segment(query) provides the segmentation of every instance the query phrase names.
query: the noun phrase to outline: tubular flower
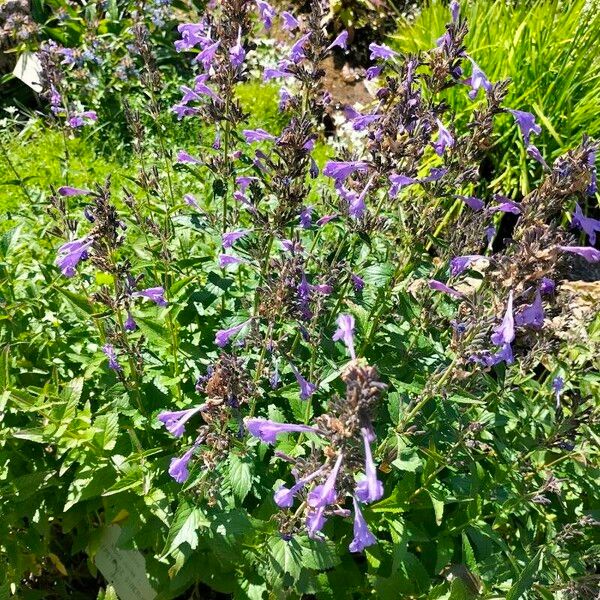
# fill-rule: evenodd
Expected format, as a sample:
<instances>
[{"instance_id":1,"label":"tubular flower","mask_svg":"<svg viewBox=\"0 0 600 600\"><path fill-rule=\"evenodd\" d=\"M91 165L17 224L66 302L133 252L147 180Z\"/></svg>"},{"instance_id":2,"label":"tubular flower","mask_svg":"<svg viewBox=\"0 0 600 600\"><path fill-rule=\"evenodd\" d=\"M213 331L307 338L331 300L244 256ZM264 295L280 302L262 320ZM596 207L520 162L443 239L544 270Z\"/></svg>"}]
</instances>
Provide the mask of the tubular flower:
<instances>
[{"instance_id":1,"label":"tubular flower","mask_svg":"<svg viewBox=\"0 0 600 600\"><path fill-rule=\"evenodd\" d=\"M66 243L59 248L55 263L60 269L65 277L74 277L76 269L80 261L88 259L88 248L92 245L93 240L86 238L80 238Z\"/></svg>"},{"instance_id":2,"label":"tubular flower","mask_svg":"<svg viewBox=\"0 0 600 600\"><path fill-rule=\"evenodd\" d=\"M348 314L340 314L337 320L338 327L333 336L333 341L342 340L348 349L351 357L354 361L356 358L354 344L353 333L355 325L355 321L353 316Z\"/></svg>"},{"instance_id":3,"label":"tubular flower","mask_svg":"<svg viewBox=\"0 0 600 600\"><path fill-rule=\"evenodd\" d=\"M340 452L333 467L325 482L313 488L309 494L308 493L307 502L308 506L314 509L321 508L332 504L336 501L337 495L335 488L337 478L343 459L343 455Z\"/></svg>"},{"instance_id":4,"label":"tubular flower","mask_svg":"<svg viewBox=\"0 0 600 600\"><path fill-rule=\"evenodd\" d=\"M499 346L511 343L515 337L513 309L513 293L511 289L508 299L505 314L502 322L494 331L491 337L493 343Z\"/></svg>"},{"instance_id":5,"label":"tubular flower","mask_svg":"<svg viewBox=\"0 0 600 600\"><path fill-rule=\"evenodd\" d=\"M313 395L317 388L317 386L304 378L296 368L293 364L290 364L292 370L300 387L300 397L302 400L306 400Z\"/></svg>"},{"instance_id":6,"label":"tubular flower","mask_svg":"<svg viewBox=\"0 0 600 600\"><path fill-rule=\"evenodd\" d=\"M376 470L371 451L370 444L370 434L364 427L361 431L364 443L365 461L365 478L359 482L356 488L356 495L359 500L364 503L372 503L382 498L384 492L382 483L377 478Z\"/></svg>"},{"instance_id":7,"label":"tubular flower","mask_svg":"<svg viewBox=\"0 0 600 600\"><path fill-rule=\"evenodd\" d=\"M227 345L231 338L235 336L249 323L250 323L251 319L248 320L236 326L224 330L220 330L216 333L215 340L215 344L221 348Z\"/></svg>"},{"instance_id":8,"label":"tubular flower","mask_svg":"<svg viewBox=\"0 0 600 600\"><path fill-rule=\"evenodd\" d=\"M368 527L357 501L353 497L354 513L354 537L349 546L350 552L362 552L367 547L377 543L377 540Z\"/></svg>"},{"instance_id":9,"label":"tubular flower","mask_svg":"<svg viewBox=\"0 0 600 600\"><path fill-rule=\"evenodd\" d=\"M202 404L188 409L176 411L164 411L159 414L157 418L160 422L164 424L167 430L175 437L181 437L184 433L186 424L193 416L206 408L206 404Z\"/></svg>"},{"instance_id":10,"label":"tubular flower","mask_svg":"<svg viewBox=\"0 0 600 600\"><path fill-rule=\"evenodd\" d=\"M163 287L155 287L153 288L148 288L144 290L138 292L134 292L133 295L135 297L144 297L149 299L158 305L165 308L168 304L164 297L165 292Z\"/></svg>"},{"instance_id":11,"label":"tubular flower","mask_svg":"<svg viewBox=\"0 0 600 600\"><path fill-rule=\"evenodd\" d=\"M311 426L296 424L288 424L275 422L267 419L259 418L246 418L245 423L246 427L251 435L258 438L262 441L268 444L272 444L276 442L277 435L293 432L317 432L317 429Z\"/></svg>"},{"instance_id":12,"label":"tubular flower","mask_svg":"<svg viewBox=\"0 0 600 600\"><path fill-rule=\"evenodd\" d=\"M169 475L178 483L183 483L189 478L188 464L193 455L196 446L194 445L180 457L176 457L172 458L168 471Z\"/></svg>"}]
</instances>

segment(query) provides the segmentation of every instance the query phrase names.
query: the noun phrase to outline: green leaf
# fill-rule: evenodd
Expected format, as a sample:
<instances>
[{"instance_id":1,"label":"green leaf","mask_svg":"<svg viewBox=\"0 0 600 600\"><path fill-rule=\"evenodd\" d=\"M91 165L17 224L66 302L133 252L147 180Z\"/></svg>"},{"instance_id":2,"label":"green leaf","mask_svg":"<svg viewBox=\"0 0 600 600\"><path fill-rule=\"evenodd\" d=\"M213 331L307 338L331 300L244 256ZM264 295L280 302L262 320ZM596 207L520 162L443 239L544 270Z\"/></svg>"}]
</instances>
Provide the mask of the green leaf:
<instances>
[{"instance_id":1,"label":"green leaf","mask_svg":"<svg viewBox=\"0 0 600 600\"><path fill-rule=\"evenodd\" d=\"M253 468L254 464L249 457L242 457L231 453L229 461L229 481L234 494L242 502L252 487L253 473Z\"/></svg>"},{"instance_id":2,"label":"green leaf","mask_svg":"<svg viewBox=\"0 0 600 600\"><path fill-rule=\"evenodd\" d=\"M401 471L416 472L422 465L422 460L418 454L418 451L414 448L406 448L400 451L399 456L390 464Z\"/></svg>"},{"instance_id":3,"label":"green leaf","mask_svg":"<svg viewBox=\"0 0 600 600\"><path fill-rule=\"evenodd\" d=\"M337 552L334 544L329 541L317 541L309 539L303 547L303 562L304 566L312 569L323 570L329 569L341 563L341 558Z\"/></svg>"},{"instance_id":4,"label":"green leaf","mask_svg":"<svg viewBox=\"0 0 600 600\"><path fill-rule=\"evenodd\" d=\"M65 288L56 285L55 288L62 296L66 298L76 312L84 318L88 318L94 316L97 312L94 308L93 304L84 296L73 292Z\"/></svg>"},{"instance_id":5,"label":"green leaf","mask_svg":"<svg viewBox=\"0 0 600 600\"><path fill-rule=\"evenodd\" d=\"M154 319L136 316L136 322L140 330L151 344L157 348L168 347L170 343L170 335L167 327L159 323Z\"/></svg>"},{"instance_id":6,"label":"green leaf","mask_svg":"<svg viewBox=\"0 0 600 600\"><path fill-rule=\"evenodd\" d=\"M544 547L541 547L526 566L510 589L506 597L506 600L516 600L520 598L532 587L535 576L541 568L544 555Z\"/></svg>"},{"instance_id":7,"label":"green leaf","mask_svg":"<svg viewBox=\"0 0 600 600\"><path fill-rule=\"evenodd\" d=\"M442 522L444 509L444 502L443 493L440 489L436 488L430 488L426 490L431 500L433 506L435 517L436 524L440 526Z\"/></svg>"},{"instance_id":8,"label":"green leaf","mask_svg":"<svg viewBox=\"0 0 600 600\"><path fill-rule=\"evenodd\" d=\"M271 537L267 545L269 549L269 557L274 570L280 575L288 574L296 582L299 578L303 566L304 550L298 540L294 537L288 540L285 539L280 536Z\"/></svg>"},{"instance_id":9,"label":"green leaf","mask_svg":"<svg viewBox=\"0 0 600 600\"><path fill-rule=\"evenodd\" d=\"M210 522L200 508L193 505L186 501L182 501L179 505L168 533L162 555L163 559L186 542L192 550L198 548L198 530L210 526Z\"/></svg>"},{"instance_id":10,"label":"green leaf","mask_svg":"<svg viewBox=\"0 0 600 600\"><path fill-rule=\"evenodd\" d=\"M118 417L117 413L113 412L97 417L94 422L94 428L98 430L94 436L93 441L103 450L113 450L116 444L118 433Z\"/></svg>"}]
</instances>

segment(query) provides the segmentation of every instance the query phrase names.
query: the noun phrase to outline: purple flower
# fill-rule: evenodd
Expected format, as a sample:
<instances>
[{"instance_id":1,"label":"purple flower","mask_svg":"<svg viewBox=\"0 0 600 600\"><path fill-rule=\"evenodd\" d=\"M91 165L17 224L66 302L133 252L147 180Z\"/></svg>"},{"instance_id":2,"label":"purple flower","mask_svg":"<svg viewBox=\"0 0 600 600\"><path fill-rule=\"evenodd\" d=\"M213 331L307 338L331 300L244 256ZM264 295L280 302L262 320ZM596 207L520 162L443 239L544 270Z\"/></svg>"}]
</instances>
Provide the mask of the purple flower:
<instances>
[{"instance_id":1,"label":"purple flower","mask_svg":"<svg viewBox=\"0 0 600 600\"><path fill-rule=\"evenodd\" d=\"M452 0L450 4L450 9L452 21L453 23L457 23L459 18L460 9L460 5L459 4L456 0Z\"/></svg>"},{"instance_id":2,"label":"purple flower","mask_svg":"<svg viewBox=\"0 0 600 600\"><path fill-rule=\"evenodd\" d=\"M471 57L470 59L472 66L472 73L471 77L469 81L471 87L471 91L468 94L472 101L477 97L479 89L482 88L487 92L491 91L492 85L484 73Z\"/></svg>"},{"instance_id":3,"label":"purple flower","mask_svg":"<svg viewBox=\"0 0 600 600\"><path fill-rule=\"evenodd\" d=\"M307 400L311 396L312 396L317 389L316 385L310 382L303 377L293 364L290 363L290 366L298 383L300 387L300 400Z\"/></svg>"},{"instance_id":4,"label":"purple flower","mask_svg":"<svg viewBox=\"0 0 600 600\"><path fill-rule=\"evenodd\" d=\"M245 423L246 427L251 435L258 438L263 442L269 444L275 443L278 435L293 432L302 432L313 433L318 432L316 428L310 426L297 424L288 424L275 422L264 418L246 418Z\"/></svg>"},{"instance_id":5,"label":"purple flower","mask_svg":"<svg viewBox=\"0 0 600 600\"><path fill-rule=\"evenodd\" d=\"M206 85L206 81L208 80L208 74L202 74L195 77L194 87L194 91L198 94L207 96L211 98L217 102L222 103L223 101L213 90Z\"/></svg>"},{"instance_id":6,"label":"purple flower","mask_svg":"<svg viewBox=\"0 0 600 600\"><path fill-rule=\"evenodd\" d=\"M233 67L237 69L242 65L245 59L246 53L243 47L241 40L241 26L238 30L238 35L236 43L229 51L230 61Z\"/></svg>"},{"instance_id":7,"label":"purple flower","mask_svg":"<svg viewBox=\"0 0 600 600\"><path fill-rule=\"evenodd\" d=\"M431 168L428 176L419 180L423 183L432 182L436 182L440 180L448 171L448 169L444 167L435 167Z\"/></svg>"},{"instance_id":8,"label":"purple flower","mask_svg":"<svg viewBox=\"0 0 600 600\"><path fill-rule=\"evenodd\" d=\"M126 314L128 315L126 320L124 323L124 329L127 331L134 331L137 327L137 325L130 311Z\"/></svg>"},{"instance_id":9,"label":"purple flower","mask_svg":"<svg viewBox=\"0 0 600 600\"><path fill-rule=\"evenodd\" d=\"M356 292L361 292L364 288L364 281L362 278L355 274L351 274L351 280L354 288Z\"/></svg>"},{"instance_id":10,"label":"purple flower","mask_svg":"<svg viewBox=\"0 0 600 600\"><path fill-rule=\"evenodd\" d=\"M401 174L391 174L389 178L392 184L390 189L389 194L392 198L396 197L401 189L409 186L419 182L415 179Z\"/></svg>"},{"instance_id":11,"label":"purple flower","mask_svg":"<svg viewBox=\"0 0 600 600\"><path fill-rule=\"evenodd\" d=\"M220 330L216 333L215 340L215 344L221 348L227 345L231 338L235 336L249 323L250 323L251 319L248 320L236 326L224 330Z\"/></svg>"},{"instance_id":12,"label":"purple flower","mask_svg":"<svg viewBox=\"0 0 600 600\"><path fill-rule=\"evenodd\" d=\"M242 192L245 192L252 182L256 182L259 181L258 177L252 176L240 176L236 178L236 184L239 185Z\"/></svg>"},{"instance_id":13,"label":"purple flower","mask_svg":"<svg viewBox=\"0 0 600 600\"><path fill-rule=\"evenodd\" d=\"M274 494L274 502L281 508L290 508L293 504L295 495L309 482L319 476L324 468L321 468L311 474L299 480L290 488L282 485Z\"/></svg>"},{"instance_id":14,"label":"purple flower","mask_svg":"<svg viewBox=\"0 0 600 600\"><path fill-rule=\"evenodd\" d=\"M87 259L88 255L87 251L94 241L87 238L80 238L64 244L58 250L55 264L61 269L63 275L67 277L74 277L76 268L80 261Z\"/></svg>"},{"instance_id":15,"label":"purple flower","mask_svg":"<svg viewBox=\"0 0 600 600\"><path fill-rule=\"evenodd\" d=\"M191 408L177 411L164 411L159 414L157 418L160 422L164 424L166 428L173 436L178 438L183 436L186 424L194 415L206 409L206 404L202 404Z\"/></svg>"},{"instance_id":16,"label":"purple flower","mask_svg":"<svg viewBox=\"0 0 600 600\"><path fill-rule=\"evenodd\" d=\"M281 18L283 22L282 27L285 30L292 31L300 27L300 23L296 17L289 12L283 11L281 14Z\"/></svg>"},{"instance_id":17,"label":"purple flower","mask_svg":"<svg viewBox=\"0 0 600 600\"><path fill-rule=\"evenodd\" d=\"M555 394L556 402L556 409L560 408L561 398L562 393L564 389L564 380L561 376L556 376L552 382L552 388Z\"/></svg>"},{"instance_id":18,"label":"purple flower","mask_svg":"<svg viewBox=\"0 0 600 600\"><path fill-rule=\"evenodd\" d=\"M104 353L108 359L108 364L109 368L115 371L120 372L122 371L122 368L118 362L116 355L116 352L114 346L110 344L107 344L102 347L103 354Z\"/></svg>"},{"instance_id":19,"label":"purple flower","mask_svg":"<svg viewBox=\"0 0 600 600\"><path fill-rule=\"evenodd\" d=\"M535 121L535 116L528 112L517 110L507 109L513 116L519 128L524 141L525 145L529 145L531 134L538 135L541 133L541 127Z\"/></svg>"},{"instance_id":20,"label":"purple flower","mask_svg":"<svg viewBox=\"0 0 600 600\"><path fill-rule=\"evenodd\" d=\"M366 210L366 204L364 200L365 196L365 192L367 188L366 187L360 195L353 192L348 196L350 201L349 203L348 212L349 216L354 218L359 219L363 216Z\"/></svg>"},{"instance_id":21,"label":"purple flower","mask_svg":"<svg viewBox=\"0 0 600 600\"><path fill-rule=\"evenodd\" d=\"M362 115L358 113L351 119L353 128L356 131L362 131L366 129L370 124L375 122L381 119L381 115L372 114Z\"/></svg>"},{"instance_id":22,"label":"purple flower","mask_svg":"<svg viewBox=\"0 0 600 600\"><path fill-rule=\"evenodd\" d=\"M442 292L457 298L462 298L463 294L458 291L453 289L439 281L435 280L429 280L428 284L431 290Z\"/></svg>"},{"instance_id":23,"label":"purple flower","mask_svg":"<svg viewBox=\"0 0 600 600\"><path fill-rule=\"evenodd\" d=\"M321 484L313 488L307 497L307 504L311 509L323 508L334 503L337 497L337 493L335 489L336 480L343 460L343 454L340 453L324 484Z\"/></svg>"},{"instance_id":24,"label":"purple flower","mask_svg":"<svg viewBox=\"0 0 600 600\"><path fill-rule=\"evenodd\" d=\"M508 299L505 314L502 322L494 331L491 337L491 341L496 345L500 346L501 345L509 344L513 341L515 337L513 309L513 293L511 289Z\"/></svg>"},{"instance_id":25,"label":"purple flower","mask_svg":"<svg viewBox=\"0 0 600 600\"><path fill-rule=\"evenodd\" d=\"M186 24L180 24L177 29L181 35L182 39L175 42L175 47L178 52L185 50L190 50L199 44L206 40L205 33L205 28L204 24L193 24L190 23Z\"/></svg>"},{"instance_id":26,"label":"purple flower","mask_svg":"<svg viewBox=\"0 0 600 600\"><path fill-rule=\"evenodd\" d=\"M290 72L286 71L284 67L280 68L265 68L263 75L263 81L268 81L272 79L281 77L285 78L293 76Z\"/></svg>"},{"instance_id":27,"label":"purple flower","mask_svg":"<svg viewBox=\"0 0 600 600\"><path fill-rule=\"evenodd\" d=\"M199 206L196 199L195 198L192 194L186 194L183 199L186 204L194 208L198 209L200 207Z\"/></svg>"},{"instance_id":28,"label":"purple flower","mask_svg":"<svg viewBox=\"0 0 600 600\"><path fill-rule=\"evenodd\" d=\"M384 492L382 483L377 478L376 470L371 451L370 444L370 434L364 427L361 431L364 443L365 461L365 478L358 483L356 489L356 495L361 502L366 503L370 503L375 502L382 498Z\"/></svg>"},{"instance_id":29,"label":"purple flower","mask_svg":"<svg viewBox=\"0 0 600 600\"><path fill-rule=\"evenodd\" d=\"M61 196L66 197L82 195L89 195L93 193L93 192L84 189L67 186L63 186L58 188L57 193Z\"/></svg>"},{"instance_id":30,"label":"purple flower","mask_svg":"<svg viewBox=\"0 0 600 600\"><path fill-rule=\"evenodd\" d=\"M347 314L339 314L337 321L338 327L332 338L335 341L342 340L348 349L351 357L354 361L356 359L353 335L355 324L354 316Z\"/></svg>"},{"instance_id":31,"label":"purple flower","mask_svg":"<svg viewBox=\"0 0 600 600\"><path fill-rule=\"evenodd\" d=\"M299 216L299 221L302 228L307 229L311 227L312 221L312 213L315 207L311 206L306 206L302 211Z\"/></svg>"},{"instance_id":32,"label":"purple flower","mask_svg":"<svg viewBox=\"0 0 600 600\"><path fill-rule=\"evenodd\" d=\"M529 144L526 149L528 155L535 159L538 162L547 170L551 170L549 166L541 154L538 148L534 144Z\"/></svg>"},{"instance_id":33,"label":"purple flower","mask_svg":"<svg viewBox=\"0 0 600 600\"><path fill-rule=\"evenodd\" d=\"M279 102L278 107L280 111L284 111L292 106L292 96L287 88L281 87L279 90Z\"/></svg>"},{"instance_id":34,"label":"purple flower","mask_svg":"<svg viewBox=\"0 0 600 600\"><path fill-rule=\"evenodd\" d=\"M305 56L304 51L304 47L310 38L310 33L307 33L299 39L292 45L289 58L292 63L296 64L300 62Z\"/></svg>"},{"instance_id":35,"label":"purple flower","mask_svg":"<svg viewBox=\"0 0 600 600\"><path fill-rule=\"evenodd\" d=\"M192 116L199 114L200 110L196 108L189 107L185 105L181 104L176 104L170 109L177 115L177 119L180 121L185 117Z\"/></svg>"},{"instance_id":36,"label":"purple flower","mask_svg":"<svg viewBox=\"0 0 600 600\"><path fill-rule=\"evenodd\" d=\"M363 516L357 501L353 497L354 513L354 524L353 529L354 537L349 546L350 552L362 552L367 547L377 543L377 540L370 530Z\"/></svg>"},{"instance_id":37,"label":"purple flower","mask_svg":"<svg viewBox=\"0 0 600 600\"><path fill-rule=\"evenodd\" d=\"M274 494L274 500L276 504L279 508L291 508L293 505L295 495L301 490L304 485L304 482L296 484L290 488L282 485Z\"/></svg>"},{"instance_id":38,"label":"purple flower","mask_svg":"<svg viewBox=\"0 0 600 600\"><path fill-rule=\"evenodd\" d=\"M436 141L432 144L436 153L440 156L443 155L447 147L452 147L455 142L453 137L448 130L444 126L441 121L437 118L438 133L438 137Z\"/></svg>"},{"instance_id":39,"label":"purple flower","mask_svg":"<svg viewBox=\"0 0 600 600\"><path fill-rule=\"evenodd\" d=\"M549 278L543 277L540 282L540 290L543 295L553 294L555 290L556 286L555 282Z\"/></svg>"},{"instance_id":40,"label":"purple flower","mask_svg":"<svg viewBox=\"0 0 600 600\"><path fill-rule=\"evenodd\" d=\"M474 211L477 212L481 210L484 206L484 202L478 198L473 196L469 196L457 195L457 197L461 200Z\"/></svg>"},{"instance_id":41,"label":"purple flower","mask_svg":"<svg viewBox=\"0 0 600 600\"><path fill-rule=\"evenodd\" d=\"M385 60L398 56L398 53L393 50L387 46L382 44L371 43L369 46L370 53L370 60L382 59Z\"/></svg>"},{"instance_id":42,"label":"purple flower","mask_svg":"<svg viewBox=\"0 0 600 600\"><path fill-rule=\"evenodd\" d=\"M255 130L243 130L243 134L246 139L247 143L259 142L267 140L276 140L275 136L269 133L263 129L260 128Z\"/></svg>"},{"instance_id":43,"label":"purple flower","mask_svg":"<svg viewBox=\"0 0 600 600\"><path fill-rule=\"evenodd\" d=\"M496 234L496 229L493 225L485 228L486 239L489 247L490 245L491 247L494 238Z\"/></svg>"},{"instance_id":44,"label":"purple flower","mask_svg":"<svg viewBox=\"0 0 600 600\"><path fill-rule=\"evenodd\" d=\"M218 263L221 268L225 268L227 266L237 264L245 263L245 261L241 258L225 254L219 254Z\"/></svg>"},{"instance_id":45,"label":"purple flower","mask_svg":"<svg viewBox=\"0 0 600 600\"><path fill-rule=\"evenodd\" d=\"M196 62L202 62L204 69L208 71L210 68L215 58L218 49L220 45L220 41L217 41L204 48L201 52L197 54L194 60Z\"/></svg>"},{"instance_id":46,"label":"purple flower","mask_svg":"<svg viewBox=\"0 0 600 600\"><path fill-rule=\"evenodd\" d=\"M545 315L540 291L538 289L535 295L534 302L530 305L526 305L525 308L515 315L515 325L520 326L527 326L536 329L540 329L543 325Z\"/></svg>"},{"instance_id":47,"label":"purple flower","mask_svg":"<svg viewBox=\"0 0 600 600\"><path fill-rule=\"evenodd\" d=\"M307 514L306 522L308 537L311 539L319 539L319 534L324 526L326 521L326 519L324 515L325 507L322 507L315 510L309 510Z\"/></svg>"},{"instance_id":48,"label":"purple flower","mask_svg":"<svg viewBox=\"0 0 600 600\"><path fill-rule=\"evenodd\" d=\"M577 202L576 204L576 208L570 224L574 227L578 227L588 235L589 239L590 245L595 245L596 241L596 233L600 231L600 220L595 219L584 215L581 208Z\"/></svg>"},{"instance_id":49,"label":"purple flower","mask_svg":"<svg viewBox=\"0 0 600 600\"><path fill-rule=\"evenodd\" d=\"M338 214L328 214L330 215L325 215L317 220L316 225L319 226L323 226L329 222L337 218L338 218Z\"/></svg>"},{"instance_id":50,"label":"purple flower","mask_svg":"<svg viewBox=\"0 0 600 600\"><path fill-rule=\"evenodd\" d=\"M352 161L348 162L338 161L327 161L323 170L323 174L334 179L338 182L342 182L357 171L362 172L367 171L369 167L368 163L361 161Z\"/></svg>"},{"instance_id":51,"label":"purple flower","mask_svg":"<svg viewBox=\"0 0 600 600\"><path fill-rule=\"evenodd\" d=\"M263 0L256 0L260 18L263 23L265 29L268 30L271 28L273 20L276 15L276 13L272 6Z\"/></svg>"},{"instance_id":52,"label":"purple flower","mask_svg":"<svg viewBox=\"0 0 600 600\"><path fill-rule=\"evenodd\" d=\"M87 123L97 121L97 115L95 111L85 111L83 112L72 116L68 119L68 123L71 128L78 128L83 126Z\"/></svg>"},{"instance_id":53,"label":"purple flower","mask_svg":"<svg viewBox=\"0 0 600 600\"><path fill-rule=\"evenodd\" d=\"M375 65L370 67L366 70L366 79L370 81L378 77L382 71L383 67L379 65Z\"/></svg>"},{"instance_id":54,"label":"purple flower","mask_svg":"<svg viewBox=\"0 0 600 600\"><path fill-rule=\"evenodd\" d=\"M188 464L196 447L195 444L179 458L176 457L172 458L168 471L169 475L178 483L183 483L189 478Z\"/></svg>"},{"instance_id":55,"label":"purple flower","mask_svg":"<svg viewBox=\"0 0 600 600\"><path fill-rule=\"evenodd\" d=\"M149 299L156 303L158 306L165 307L168 305L164 297L165 292L163 287L156 287L152 288L148 288L144 290L138 292L134 292L133 295L135 297L144 297Z\"/></svg>"},{"instance_id":56,"label":"purple flower","mask_svg":"<svg viewBox=\"0 0 600 600\"><path fill-rule=\"evenodd\" d=\"M522 213L521 208L519 204L507 199L503 199L505 200L496 205L489 207L488 210L490 213L499 212L511 213L517 215Z\"/></svg>"},{"instance_id":57,"label":"purple flower","mask_svg":"<svg viewBox=\"0 0 600 600\"><path fill-rule=\"evenodd\" d=\"M332 293L333 289L331 285L323 284L317 284L315 285L310 285L311 290L324 295L328 295Z\"/></svg>"},{"instance_id":58,"label":"purple flower","mask_svg":"<svg viewBox=\"0 0 600 600\"><path fill-rule=\"evenodd\" d=\"M224 233L222 236L222 242L223 248L231 248L236 241L246 236L249 232L248 230L240 229L241 230L236 230L229 232Z\"/></svg>"},{"instance_id":59,"label":"purple flower","mask_svg":"<svg viewBox=\"0 0 600 600\"><path fill-rule=\"evenodd\" d=\"M348 31L345 30L341 32L327 48L328 51L334 48L334 47L338 47L345 50L347 49Z\"/></svg>"},{"instance_id":60,"label":"purple flower","mask_svg":"<svg viewBox=\"0 0 600 600\"><path fill-rule=\"evenodd\" d=\"M463 256L454 257L450 262L450 272L453 277L457 276L463 273L474 262L485 257L481 255L467 255Z\"/></svg>"},{"instance_id":61,"label":"purple flower","mask_svg":"<svg viewBox=\"0 0 600 600\"><path fill-rule=\"evenodd\" d=\"M481 364L487 367L490 367L498 364L504 362L508 365L512 364L514 361L511 345L509 344L504 344L499 351L494 354L489 352L485 352L478 356L474 355L468 359L474 362Z\"/></svg>"},{"instance_id":62,"label":"purple flower","mask_svg":"<svg viewBox=\"0 0 600 600\"><path fill-rule=\"evenodd\" d=\"M586 261L594 263L596 262L600 262L600 251L592 247L566 246L558 246L558 249L564 252L576 254L584 258Z\"/></svg>"},{"instance_id":63,"label":"purple flower","mask_svg":"<svg viewBox=\"0 0 600 600\"><path fill-rule=\"evenodd\" d=\"M182 150L180 150L177 155L177 162L182 163L201 164L202 162L201 160L192 156L186 152Z\"/></svg>"}]
</instances>

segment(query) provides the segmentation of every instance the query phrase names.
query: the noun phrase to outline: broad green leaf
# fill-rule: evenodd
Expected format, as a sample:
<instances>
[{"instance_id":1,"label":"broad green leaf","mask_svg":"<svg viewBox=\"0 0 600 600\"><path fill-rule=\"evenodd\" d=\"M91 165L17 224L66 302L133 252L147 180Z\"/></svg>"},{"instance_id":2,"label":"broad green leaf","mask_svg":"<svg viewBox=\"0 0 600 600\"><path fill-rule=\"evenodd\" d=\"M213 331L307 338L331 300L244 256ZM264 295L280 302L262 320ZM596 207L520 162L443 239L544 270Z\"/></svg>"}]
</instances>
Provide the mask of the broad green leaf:
<instances>
[{"instance_id":1,"label":"broad green leaf","mask_svg":"<svg viewBox=\"0 0 600 600\"><path fill-rule=\"evenodd\" d=\"M235 454L231 454L229 460L229 469L228 478L233 491L236 497L243 501L246 496L252 487L253 471L254 463L248 456L244 457Z\"/></svg>"},{"instance_id":2,"label":"broad green leaf","mask_svg":"<svg viewBox=\"0 0 600 600\"><path fill-rule=\"evenodd\" d=\"M197 548L198 544L198 531L203 528L209 527L210 523L200 507L194 505L186 500L184 500L179 505L170 527L162 554L165 557L186 542L192 550Z\"/></svg>"}]
</instances>

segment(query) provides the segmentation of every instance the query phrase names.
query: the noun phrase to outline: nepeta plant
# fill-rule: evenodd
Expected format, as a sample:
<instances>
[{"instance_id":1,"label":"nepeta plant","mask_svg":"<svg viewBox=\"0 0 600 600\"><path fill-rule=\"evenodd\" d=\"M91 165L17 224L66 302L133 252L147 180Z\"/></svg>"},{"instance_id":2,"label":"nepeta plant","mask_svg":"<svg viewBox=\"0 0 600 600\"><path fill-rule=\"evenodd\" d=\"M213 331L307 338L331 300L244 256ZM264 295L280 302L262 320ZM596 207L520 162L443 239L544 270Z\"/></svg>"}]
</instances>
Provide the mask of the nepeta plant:
<instances>
[{"instance_id":1,"label":"nepeta plant","mask_svg":"<svg viewBox=\"0 0 600 600\"><path fill-rule=\"evenodd\" d=\"M177 484L178 496L223 515L233 509L253 514L252 564L261 564L260 546L276 529L285 544L339 541L351 552L389 552L404 539L403 525L388 515L407 511L428 493L439 526L444 509L441 479L448 468L457 479L450 504L466 492L460 486L474 453L487 451L493 444L489 413L472 419L462 407L450 412L451 397L468 405L499 390L505 373L532 372L559 351L560 333L552 322L570 311L558 288L580 260L600 262L600 253L594 246L600 223L583 209L587 198L596 193L596 143L589 139L549 165L533 142L542 128L526 107L504 107L509 81L491 82L464 46L469 26L453 1L446 30L430 51L405 57L379 39L372 42L366 77L377 84L368 107L337 107L326 87L324 62L348 50L349 34L327 35L321 3L314 2L308 14L279 13L265 1L228 0L212 5L199 22L179 24L175 49L189 60L189 70L177 102L170 105L161 93L163 82L147 28L139 22L134 31L146 101L125 108L139 171L119 193L109 182L92 190L63 185L51 198L56 235L64 237L54 260L71 300L87 310L96 335L93 348L132 403L123 410L145 470L161 488ZM541 184L518 202L484 176L482 163L495 142L494 123L499 114L514 119ZM276 30L282 38L280 60L263 68L261 80L279 85L279 110L286 118L281 130L250 125L237 91L251 77L247 64L256 37ZM586 421L568 387L569 373L549 367L541 378L559 425L543 444L565 449ZM341 108L359 141L333 140L336 154L323 161L324 115ZM519 491L518 501L542 505L560 488L549 466L542 485ZM166 123L182 128L201 122L203 138L182 150L171 141ZM456 118L445 98L450 88L468 97L472 111L466 123ZM58 74L55 63L47 74L51 110L59 114ZM436 425L456 434L456 439L441 438L449 459L443 468L435 443ZM469 522L483 521L489 534L491 517L481 509ZM177 570L187 557L176 547ZM161 518L173 509L161 498ZM423 467L420 485L409 478ZM570 215L571 229L563 227L564 214ZM509 455L518 464L520 448ZM445 411L435 424L434 410Z\"/></svg>"}]
</instances>

